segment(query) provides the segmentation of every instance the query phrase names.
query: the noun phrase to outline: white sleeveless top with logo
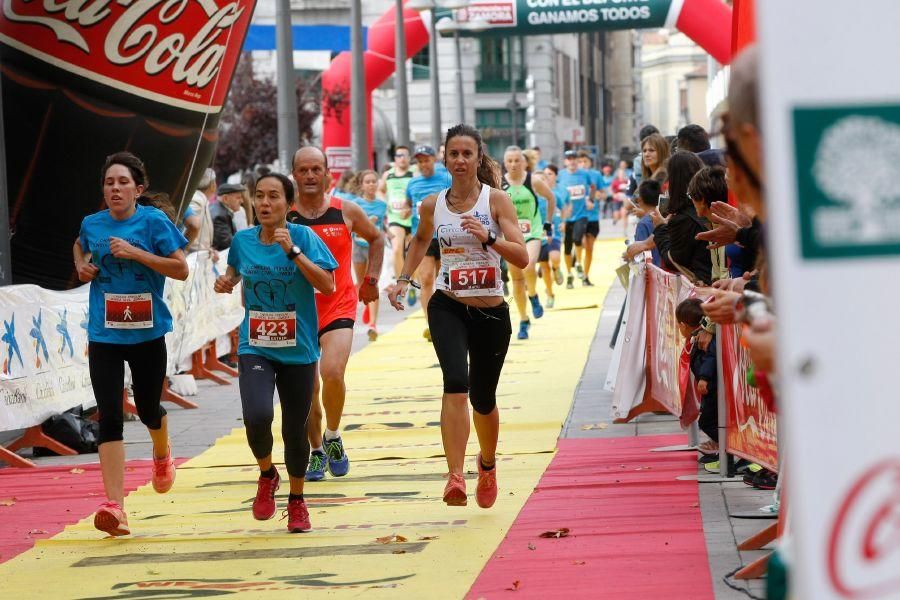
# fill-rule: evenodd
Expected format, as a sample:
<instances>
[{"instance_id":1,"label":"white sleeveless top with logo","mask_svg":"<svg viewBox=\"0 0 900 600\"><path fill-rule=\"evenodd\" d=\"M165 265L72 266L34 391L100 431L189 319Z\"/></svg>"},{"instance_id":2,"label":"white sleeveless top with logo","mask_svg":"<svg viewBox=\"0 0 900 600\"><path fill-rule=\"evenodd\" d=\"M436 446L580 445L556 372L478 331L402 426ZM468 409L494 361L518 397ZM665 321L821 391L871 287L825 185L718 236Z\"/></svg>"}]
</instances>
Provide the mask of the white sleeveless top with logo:
<instances>
[{"instance_id":1,"label":"white sleeveless top with logo","mask_svg":"<svg viewBox=\"0 0 900 600\"><path fill-rule=\"evenodd\" d=\"M474 236L466 232L461 226L461 217L470 215L476 218L499 238L500 234L499 225L492 218L490 207L490 199L491 187L483 184L481 191L473 208L464 213L456 213L449 208L446 197L449 189L442 190L436 200L434 212L435 233L440 249L440 270L436 282L437 289L449 292L458 297L485 296L503 296L503 291L500 267L500 255L491 247L486 247Z\"/></svg>"}]
</instances>

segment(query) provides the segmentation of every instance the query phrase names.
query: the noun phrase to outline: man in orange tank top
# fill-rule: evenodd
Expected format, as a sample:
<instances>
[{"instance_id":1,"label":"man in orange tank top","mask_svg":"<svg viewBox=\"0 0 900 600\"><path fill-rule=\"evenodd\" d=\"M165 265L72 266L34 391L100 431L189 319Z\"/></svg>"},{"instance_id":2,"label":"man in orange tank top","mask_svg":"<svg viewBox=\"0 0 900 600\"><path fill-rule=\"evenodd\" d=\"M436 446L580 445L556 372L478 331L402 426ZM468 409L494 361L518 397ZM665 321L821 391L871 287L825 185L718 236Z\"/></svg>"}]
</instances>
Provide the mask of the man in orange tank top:
<instances>
[{"instance_id":1,"label":"man in orange tank top","mask_svg":"<svg viewBox=\"0 0 900 600\"><path fill-rule=\"evenodd\" d=\"M335 477L345 476L349 470L349 462L340 434L340 425L346 394L344 376L351 349L358 301L366 303L378 300L378 277L381 271L384 252L384 238L368 218L362 208L353 202L344 202L326 193L330 183L326 155L316 147L303 147L294 154L292 173L298 189L297 201L288 217L291 222L308 226L325 242L339 266L335 271L335 291L332 295L316 294L321 355L319 366L320 381L317 376L313 402L307 424L307 431L312 451L306 481L323 480L326 469ZM358 292L352 278L352 233L369 242L368 270ZM326 427L323 435L322 427L323 405Z\"/></svg>"}]
</instances>

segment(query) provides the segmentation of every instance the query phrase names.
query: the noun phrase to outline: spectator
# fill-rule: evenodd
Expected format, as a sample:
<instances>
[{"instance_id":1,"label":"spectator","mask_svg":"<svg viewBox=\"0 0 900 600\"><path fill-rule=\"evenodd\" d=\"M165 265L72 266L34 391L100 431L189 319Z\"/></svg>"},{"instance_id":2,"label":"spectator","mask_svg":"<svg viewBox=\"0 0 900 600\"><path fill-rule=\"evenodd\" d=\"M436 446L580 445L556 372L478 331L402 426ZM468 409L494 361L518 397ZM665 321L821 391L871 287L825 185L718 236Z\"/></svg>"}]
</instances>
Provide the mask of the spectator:
<instances>
[{"instance_id":1,"label":"spectator","mask_svg":"<svg viewBox=\"0 0 900 600\"><path fill-rule=\"evenodd\" d=\"M230 247L234 234L238 231L248 228L247 219L242 205L243 199L243 193L246 189L243 185L226 183L219 187L218 191L219 197L219 202L211 206L209 210L212 218L213 228L212 247L217 250L224 250Z\"/></svg>"},{"instance_id":2,"label":"spectator","mask_svg":"<svg viewBox=\"0 0 900 600\"><path fill-rule=\"evenodd\" d=\"M532 153L533 152L536 159L536 163L532 171L542 171L547 168L548 162L542 158L541 148L539 146L535 146L531 148Z\"/></svg>"},{"instance_id":3,"label":"spectator","mask_svg":"<svg viewBox=\"0 0 900 600\"><path fill-rule=\"evenodd\" d=\"M695 239L697 234L707 229L706 225L697 215L693 205L688 196L687 189L691 178L705 166L697 156L689 152L680 151L674 154L668 162L669 191L670 195L667 206L663 209L665 217L653 215L654 225L654 242L659 250L664 265L667 269L680 272L689 278L693 283L711 284L711 260L707 245Z\"/></svg>"},{"instance_id":4,"label":"spectator","mask_svg":"<svg viewBox=\"0 0 900 600\"><path fill-rule=\"evenodd\" d=\"M710 143L709 134L701 125L691 124L680 129L677 134L676 141L676 145L678 149L695 153L707 166L725 166L724 154L721 149L712 149Z\"/></svg>"},{"instance_id":5,"label":"spectator","mask_svg":"<svg viewBox=\"0 0 900 600\"><path fill-rule=\"evenodd\" d=\"M661 182L664 192L666 189L666 183L667 177L666 166L669 156L669 145L663 137L657 133L650 135L642 141L642 161L641 165L642 171L642 179L654 178Z\"/></svg>"},{"instance_id":6,"label":"spectator","mask_svg":"<svg viewBox=\"0 0 900 600\"><path fill-rule=\"evenodd\" d=\"M625 260L630 261L636 256L646 251L651 251L653 265L661 267L661 259L653 239L653 214L658 214L658 205L661 187L660 183L653 179L642 181L633 200L633 206L632 210L639 219L634 235L635 242L628 246L624 256Z\"/></svg>"},{"instance_id":7,"label":"spectator","mask_svg":"<svg viewBox=\"0 0 900 600\"><path fill-rule=\"evenodd\" d=\"M697 298L688 298L678 305L675 315L680 331L686 340L686 348L690 345L690 369L696 383L696 389L700 399L700 414L697 427L714 442L718 444L718 410L716 340L715 335L700 335L702 331L701 322L704 316L701 301Z\"/></svg>"},{"instance_id":8,"label":"spectator","mask_svg":"<svg viewBox=\"0 0 900 600\"><path fill-rule=\"evenodd\" d=\"M642 169L642 152L634 157L632 170L634 182L629 190L629 195L633 196L642 179L643 170ZM651 135L660 133L658 129L655 125L648 124L641 128L638 138L639 143L642 149L643 147L643 141Z\"/></svg>"},{"instance_id":9,"label":"spectator","mask_svg":"<svg viewBox=\"0 0 900 600\"><path fill-rule=\"evenodd\" d=\"M184 222L186 230L185 235L189 241L189 252L194 252L200 250L209 250L211 247L213 228L209 207L209 202L216 194L216 175L214 169L206 168L199 182L185 214Z\"/></svg>"},{"instance_id":10,"label":"spectator","mask_svg":"<svg viewBox=\"0 0 900 600\"><path fill-rule=\"evenodd\" d=\"M698 171L691 180L688 186L688 198L692 200L697 216L710 221L712 214L710 208L713 202L727 202L728 196L728 189L725 169L721 167L711 167L707 166ZM713 282L729 277L725 261L725 249L721 247L709 249L712 266L711 278Z\"/></svg>"}]
</instances>

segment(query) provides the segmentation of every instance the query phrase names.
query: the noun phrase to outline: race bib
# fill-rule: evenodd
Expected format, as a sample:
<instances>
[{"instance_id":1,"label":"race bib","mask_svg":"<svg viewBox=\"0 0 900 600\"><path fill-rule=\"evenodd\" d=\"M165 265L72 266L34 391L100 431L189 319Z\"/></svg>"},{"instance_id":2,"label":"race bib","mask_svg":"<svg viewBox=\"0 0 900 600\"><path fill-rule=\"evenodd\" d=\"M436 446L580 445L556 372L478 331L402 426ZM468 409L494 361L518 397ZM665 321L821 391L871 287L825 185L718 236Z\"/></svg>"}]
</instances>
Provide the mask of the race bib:
<instances>
[{"instance_id":1,"label":"race bib","mask_svg":"<svg viewBox=\"0 0 900 600\"><path fill-rule=\"evenodd\" d=\"M148 292L139 294L112 294L108 293L104 295L105 313L105 327L112 329L149 329L154 327L152 295Z\"/></svg>"},{"instance_id":2,"label":"race bib","mask_svg":"<svg viewBox=\"0 0 900 600\"><path fill-rule=\"evenodd\" d=\"M518 222L520 230L523 234L527 235L531 233L531 220L519 219Z\"/></svg>"},{"instance_id":3,"label":"race bib","mask_svg":"<svg viewBox=\"0 0 900 600\"><path fill-rule=\"evenodd\" d=\"M397 212L402 211L407 208L406 200L402 199L395 199L390 201L390 205L392 210Z\"/></svg>"},{"instance_id":4,"label":"race bib","mask_svg":"<svg viewBox=\"0 0 900 600\"><path fill-rule=\"evenodd\" d=\"M568 186L568 191L572 200L579 200L583 198L586 194L586 189L584 185L574 185L572 186Z\"/></svg>"},{"instance_id":5,"label":"race bib","mask_svg":"<svg viewBox=\"0 0 900 600\"><path fill-rule=\"evenodd\" d=\"M458 296L478 296L494 290L497 286L497 271L496 267L477 262L462 263L449 270L449 290Z\"/></svg>"},{"instance_id":6,"label":"race bib","mask_svg":"<svg viewBox=\"0 0 900 600\"><path fill-rule=\"evenodd\" d=\"M272 312L249 310L248 338L250 346L275 348L282 347L296 347L296 312Z\"/></svg>"}]
</instances>

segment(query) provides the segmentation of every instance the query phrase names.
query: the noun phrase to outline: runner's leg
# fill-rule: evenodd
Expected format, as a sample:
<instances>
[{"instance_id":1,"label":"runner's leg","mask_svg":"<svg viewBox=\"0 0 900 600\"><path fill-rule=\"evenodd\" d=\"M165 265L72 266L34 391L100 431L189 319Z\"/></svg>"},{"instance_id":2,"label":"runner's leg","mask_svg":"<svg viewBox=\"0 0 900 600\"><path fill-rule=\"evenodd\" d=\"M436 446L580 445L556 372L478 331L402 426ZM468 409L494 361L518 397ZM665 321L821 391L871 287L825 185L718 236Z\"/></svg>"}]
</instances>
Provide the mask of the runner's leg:
<instances>
[{"instance_id":1,"label":"runner's leg","mask_svg":"<svg viewBox=\"0 0 900 600\"><path fill-rule=\"evenodd\" d=\"M316 363L304 365L279 365L277 369L278 373L275 383L278 390L282 412L282 435L284 443L285 464L290 480L290 494L302 495L304 486L304 480L309 459L310 447L306 434L307 421L310 411L316 374Z\"/></svg>"},{"instance_id":2,"label":"runner's leg","mask_svg":"<svg viewBox=\"0 0 900 600\"><path fill-rule=\"evenodd\" d=\"M536 267L541 247L541 241L536 239L526 241L526 247L529 257L529 262L525 270L525 281L527 293L529 297L533 297L537 295L537 278Z\"/></svg>"},{"instance_id":3,"label":"runner's leg","mask_svg":"<svg viewBox=\"0 0 900 600\"><path fill-rule=\"evenodd\" d=\"M405 228L397 225L390 225L389 230L391 237L394 271L395 278L401 275L404 264L404 259L407 237Z\"/></svg>"},{"instance_id":4,"label":"runner's leg","mask_svg":"<svg viewBox=\"0 0 900 600\"><path fill-rule=\"evenodd\" d=\"M593 251L595 239L594 235L586 234L584 238L584 270L585 278L589 278L590 271L592 263Z\"/></svg>"},{"instance_id":5,"label":"runner's leg","mask_svg":"<svg viewBox=\"0 0 900 600\"><path fill-rule=\"evenodd\" d=\"M124 416L123 412L124 364L123 346L89 341L88 361L93 389L100 416L99 455L106 498L124 506L124 483L125 453L123 439Z\"/></svg>"},{"instance_id":6,"label":"runner's leg","mask_svg":"<svg viewBox=\"0 0 900 600\"><path fill-rule=\"evenodd\" d=\"M135 404L141 421L147 428L153 443L153 457L164 458L168 455L170 442L168 436L166 411L160 404L166 374L167 352L164 336L159 338L133 346L128 361L132 375Z\"/></svg>"},{"instance_id":7,"label":"runner's leg","mask_svg":"<svg viewBox=\"0 0 900 600\"><path fill-rule=\"evenodd\" d=\"M352 346L353 328L340 328L325 333L320 337L321 355L319 363L319 371L321 378L321 398L324 409L327 428L332 431L339 431L346 393L346 388L344 377ZM310 442L317 446L314 438L310 437Z\"/></svg>"},{"instance_id":8,"label":"runner's leg","mask_svg":"<svg viewBox=\"0 0 900 600\"><path fill-rule=\"evenodd\" d=\"M499 307L479 309L469 308L471 318L468 324L469 374L470 399L474 410L473 419L481 450L482 459L485 465L489 466L494 463L499 429L499 411L496 404L496 390L509 345L512 332L508 306L502 303Z\"/></svg>"},{"instance_id":9,"label":"runner's leg","mask_svg":"<svg viewBox=\"0 0 900 600\"><path fill-rule=\"evenodd\" d=\"M526 287L525 274L524 270L508 263L509 274L513 285L513 297L520 317L520 321L525 322L529 321L529 316L527 311L526 294ZM529 265L530 263L530 255L529 257Z\"/></svg>"},{"instance_id":10,"label":"runner's leg","mask_svg":"<svg viewBox=\"0 0 900 600\"><path fill-rule=\"evenodd\" d=\"M272 449L273 445L272 424L274 417L274 394L276 378L276 368L272 362L258 355L246 354L239 356L239 383L244 424L248 443L261 471L266 472L272 468Z\"/></svg>"}]
</instances>

